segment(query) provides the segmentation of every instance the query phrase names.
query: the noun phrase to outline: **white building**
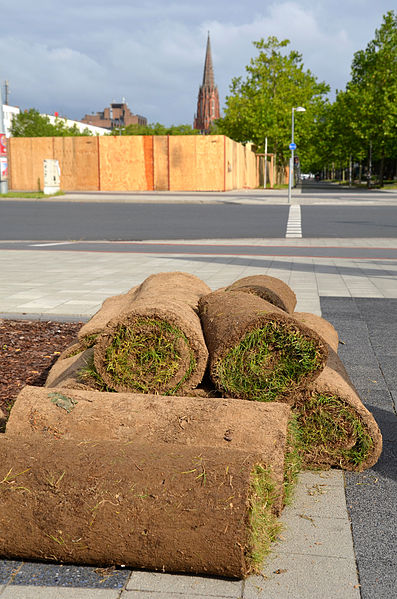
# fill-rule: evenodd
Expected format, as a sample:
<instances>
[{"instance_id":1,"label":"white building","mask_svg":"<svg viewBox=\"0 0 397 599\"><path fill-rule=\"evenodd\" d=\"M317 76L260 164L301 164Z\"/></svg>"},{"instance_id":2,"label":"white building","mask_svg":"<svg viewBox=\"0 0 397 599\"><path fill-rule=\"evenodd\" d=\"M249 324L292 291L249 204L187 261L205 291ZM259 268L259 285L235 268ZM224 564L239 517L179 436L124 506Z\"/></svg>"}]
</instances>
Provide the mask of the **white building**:
<instances>
[{"instance_id":1,"label":"white building","mask_svg":"<svg viewBox=\"0 0 397 599\"><path fill-rule=\"evenodd\" d=\"M100 135L109 134L109 130L104 128L79 122L61 117L56 117L52 115L47 115L43 114L40 116L47 116L51 124L55 124L57 120L59 121L63 121L67 127L72 127L75 125L82 132L87 129L94 135ZM3 104L3 109L4 121L6 137L10 137L10 131L12 120L15 114L20 114L20 108L18 107Z\"/></svg>"}]
</instances>

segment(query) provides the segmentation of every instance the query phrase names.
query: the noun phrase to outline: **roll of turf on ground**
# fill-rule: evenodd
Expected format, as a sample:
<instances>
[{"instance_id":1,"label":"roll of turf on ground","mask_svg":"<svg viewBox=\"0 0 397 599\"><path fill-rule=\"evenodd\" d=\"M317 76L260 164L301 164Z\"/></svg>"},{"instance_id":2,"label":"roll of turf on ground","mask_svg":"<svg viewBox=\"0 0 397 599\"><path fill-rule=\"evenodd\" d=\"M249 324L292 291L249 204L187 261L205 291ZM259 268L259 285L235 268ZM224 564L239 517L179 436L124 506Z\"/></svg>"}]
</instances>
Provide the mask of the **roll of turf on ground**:
<instances>
[{"instance_id":1,"label":"roll of turf on ground","mask_svg":"<svg viewBox=\"0 0 397 599\"><path fill-rule=\"evenodd\" d=\"M291 317L283 311L254 295L241 292L216 292L200 299L200 313L209 355L210 375L215 385L226 396L262 401L286 401L293 404L295 394L318 376L325 365L328 351L326 344L315 332Z\"/></svg>"},{"instance_id":2,"label":"roll of turf on ground","mask_svg":"<svg viewBox=\"0 0 397 599\"><path fill-rule=\"evenodd\" d=\"M128 309L134 300L138 286L133 286L128 292L109 297L110 298L105 299L100 309L93 315L89 321L82 326L78 333L78 339L84 348L90 347L94 344L97 337L103 330L109 321L118 314Z\"/></svg>"},{"instance_id":3,"label":"roll of turf on ground","mask_svg":"<svg viewBox=\"0 0 397 599\"><path fill-rule=\"evenodd\" d=\"M227 291L241 291L253 294L258 296L288 313L292 314L295 308L297 302L295 294L291 288L280 279L266 275L254 275L240 279L224 290Z\"/></svg>"},{"instance_id":4,"label":"roll of turf on ground","mask_svg":"<svg viewBox=\"0 0 397 599\"><path fill-rule=\"evenodd\" d=\"M315 314L304 312L294 312L293 317L303 324L315 331L319 336L323 338L330 347L336 352L338 351L339 341L339 337L337 332L331 323L325 319Z\"/></svg>"},{"instance_id":5,"label":"roll of turf on ground","mask_svg":"<svg viewBox=\"0 0 397 599\"><path fill-rule=\"evenodd\" d=\"M99 378L94 367L94 348L92 347L74 355L57 360L50 371L44 386L46 388L51 388L56 387L66 389L96 390L100 391L108 389Z\"/></svg>"},{"instance_id":6,"label":"roll of turf on ground","mask_svg":"<svg viewBox=\"0 0 397 599\"><path fill-rule=\"evenodd\" d=\"M231 449L171 446L164 453L164 446L155 444L141 446L117 441L82 443L77 441L9 438L2 434L0 441L0 491L2 530L0 537L0 554L3 558L21 560L46 560L62 563L105 565L124 565L131 568L144 568L166 572L182 572L240 578L259 569L263 557L278 532L278 523L272 511L273 494L277 492L272 473L283 469L283 458L279 463L266 461L262 455Z\"/></svg>"},{"instance_id":7,"label":"roll of turf on ground","mask_svg":"<svg viewBox=\"0 0 397 599\"><path fill-rule=\"evenodd\" d=\"M8 436L72 439L83 441L112 440L117 439L125 443L131 442L163 444L165 453L169 445L205 446L238 449L263 453L267 460L280 460L286 449L287 426L292 412L289 406L279 403L242 402L236 399L223 399L180 397L171 397L152 395L98 392L59 388L53 389L26 386L19 394L11 411L6 430ZM282 494L275 504L280 512L283 498ZM281 488L283 481L276 478L277 485ZM275 472L275 478L281 472Z\"/></svg>"},{"instance_id":8,"label":"roll of turf on ground","mask_svg":"<svg viewBox=\"0 0 397 599\"><path fill-rule=\"evenodd\" d=\"M198 278L187 273L174 272L152 275L142 283L129 310L118 315L110 321L96 342L94 354L94 361L97 372L108 387L117 391L168 394L184 394L193 389L201 382L205 371L208 355L199 318L196 312L199 298L208 293L209 287Z\"/></svg>"},{"instance_id":9,"label":"roll of turf on ground","mask_svg":"<svg viewBox=\"0 0 397 599\"><path fill-rule=\"evenodd\" d=\"M378 426L372 414L366 409L348 376L340 358L331 349L325 369L296 403L294 409L296 413L299 432L298 439L304 467L323 469L333 467L361 471L374 465L380 456L382 449L382 437Z\"/></svg>"}]
</instances>

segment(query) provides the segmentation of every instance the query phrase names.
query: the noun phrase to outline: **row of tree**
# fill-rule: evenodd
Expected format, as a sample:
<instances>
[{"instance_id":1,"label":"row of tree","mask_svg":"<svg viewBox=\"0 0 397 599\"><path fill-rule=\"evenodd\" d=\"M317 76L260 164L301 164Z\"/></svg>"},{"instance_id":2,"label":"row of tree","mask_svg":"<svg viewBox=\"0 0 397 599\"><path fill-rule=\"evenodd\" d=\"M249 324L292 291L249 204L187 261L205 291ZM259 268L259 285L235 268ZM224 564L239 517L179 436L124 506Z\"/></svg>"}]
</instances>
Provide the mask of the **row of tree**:
<instances>
[{"instance_id":1,"label":"row of tree","mask_svg":"<svg viewBox=\"0 0 397 599\"><path fill-rule=\"evenodd\" d=\"M381 186L385 176L392 178L397 176L397 15L392 10L383 17L382 24L365 50L361 50L354 55L351 68L351 78L344 91L337 91L334 103L328 100L329 85L321 82L308 70L304 70L301 55L295 51L285 52L289 40L279 41L273 37L253 43L260 52L246 68L247 73L245 78L240 77L233 80L226 102L225 115L217 124L217 130L241 142L253 141L263 153L265 137L268 139L268 151L276 154L278 164L286 164L289 157L288 147L291 140L291 108L301 106L307 110L299 114L299 125L296 129L296 141L303 171L322 171L326 177L335 177L337 170L342 178L348 170L351 180L354 175L367 175L368 181L375 172Z\"/></svg>"},{"instance_id":2,"label":"row of tree","mask_svg":"<svg viewBox=\"0 0 397 599\"><path fill-rule=\"evenodd\" d=\"M73 126L68 126L63 118L56 118L54 123L51 123L50 118L46 115L42 115L35 109L29 109L14 116L11 127L11 135L14 137L47 137L70 136L93 136L92 132L87 128L80 130L75 123ZM109 135L193 135L201 133L188 125L174 125L167 127L159 123L144 125L129 125L125 127L109 131Z\"/></svg>"},{"instance_id":3,"label":"row of tree","mask_svg":"<svg viewBox=\"0 0 397 599\"><path fill-rule=\"evenodd\" d=\"M356 174L360 178L366 173L369 182L373 173L377 174L381 186L385 177L391 178L397 176L397 14L389 10L368 46L354 55L351 70L351 78L344 91L337 91L334 102L328 99L330 88L325 82L318 81L315 75L304 68L301 54L293 50L288 50L289 40L280 41L274 36L253 43L258 52L246 68L246 76L233 78L222 117L214 125L211 133L224 134L241 143L254 142L259 152L264 152L266 139L268 152L275 154L277 165L287 165L290 156L289 145L291 138L291 112L293 107L303 106L306 111L299 114L295 137L303 171L321 172L328 177L335 177L338 171L343 178L348 170L351 180ZM13 136L48 136L91 135L87 128L82 134L75 126L69 128L61 118L52 125L48 118L32 109L15 117L11 131ZM189 125L164 126L159 123L144 126L132 125L111 132L112 135L190 135L200 133Z\"/></svg>"}]
</instances>

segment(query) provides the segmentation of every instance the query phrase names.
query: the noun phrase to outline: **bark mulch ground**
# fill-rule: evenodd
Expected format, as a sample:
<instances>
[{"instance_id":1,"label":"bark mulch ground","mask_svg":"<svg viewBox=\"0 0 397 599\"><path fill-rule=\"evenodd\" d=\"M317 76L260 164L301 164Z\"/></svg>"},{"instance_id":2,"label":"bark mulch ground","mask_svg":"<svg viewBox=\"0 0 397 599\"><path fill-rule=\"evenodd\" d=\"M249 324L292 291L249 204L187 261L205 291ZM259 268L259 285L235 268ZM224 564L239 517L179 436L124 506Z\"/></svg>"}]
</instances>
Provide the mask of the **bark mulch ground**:
<instances>
[{"instance_id":1,"label":"bark mulch ground","mask_svg":"<svg viewBox=\"0 0 397 599\"><path fill-rule=\"evenodd\" d=\"M83 323L68 323L52 321L36 321L0 319L0 421L1 419L1 410L7 413L19 392L25 385L40 386L44 385L48 372L60 353L76 339L77 333Z\"/></svg>"}]
</instances>

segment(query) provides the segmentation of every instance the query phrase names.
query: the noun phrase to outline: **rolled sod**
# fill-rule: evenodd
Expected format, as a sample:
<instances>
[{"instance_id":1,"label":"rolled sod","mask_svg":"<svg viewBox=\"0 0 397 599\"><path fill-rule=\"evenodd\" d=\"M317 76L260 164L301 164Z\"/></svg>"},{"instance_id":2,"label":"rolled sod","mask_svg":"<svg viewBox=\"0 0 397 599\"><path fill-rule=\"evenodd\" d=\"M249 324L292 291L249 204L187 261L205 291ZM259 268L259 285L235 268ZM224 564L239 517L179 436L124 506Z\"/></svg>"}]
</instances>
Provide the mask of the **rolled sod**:
<instances>
[{"instance_id":1,"label":"rolled sod","mask_svg":"<svg viewBox=\"0 0 397 599\"><path fill-rule=\"evenodd\" d=\"M102 566L118 565L168 572L181 572L242 578L259 568L263 557L278 532L278 523L271 509L275 485L272 478L273 469L282 468L282 464L269 464L255 453L231 449L171 446L164 453L164 447L155 443L141 446L115 441L84 443L72 440L24 439L0 437L0 491L2 530L0 537L0 554L3 558L21 560L41 560Z\"/></svg>"},{"instance_id":2,"label":"rolled sod","mask_svg":"<svg viewBox=\"0 0 397 599\"><path fill-rule=\"evenodd\" d=\"M338 351L339 341L338 333L331 323L325 319L315 314L304 312L294 312L293 317L303 324L315 331L321 338L325 340L328 345L336 352Z\"/></svg>"},{"instance_id":3,"label":"rolled sod","mask_svg":"<svg viewBox=\"0 0 397 599\"><path fill-rule=\"evenodd\" d=\"M293 313L297 302L295 294L291 288L280 279L266 275L253 275L238 280L231 285L225 288L225 291L240 291L253 294L258 296L281 309L289 314Z\"/></svg>"},{"instance_id":4,"label":"rolled sod","mask_svg":"<svg viewBox=\"0 0 397 599\"><path fill-rule=\"evenodd\" d=\"M92 347L68 357L64 357L60 356L49 372L44 387L49 388L55 387L66 389L81 389L85 390L96 389L101 390L105 388L102 381L98 380L95 369L93 368L94 352L94 348Z\"/></svg>"},{"instance_id":5,"label":"rolled sod","mask_svg":"<svg viewBox=\"0 0 397 599\"><path fill-rule=\"evenodd\" d=\"M340 359L334 351L330 350L326 368L295 403L294 410L297 414L298 436L298 443L304 467L323 469L333 467L338 467L343 469L361 471L372 466L377 462L382 450L382 437L378 426L372 414L365 408Z\"/></svg>"},{"instance_id":6,"label":"rolled sod","mask_svg":"<svg viewBox=\"0 0 397 599\"><path fill-rule=\"evenodd\" d=\"M82 326L78 333L78 341L85 347L89 347L93 345L97 336L101 333L109 321L118 314L128 309L131 305L135 298L136 293L139 286L135 286L125 293L116 295L105 299L100 309L93 315L89 321Z\"/></svg>"},{"instance_id":7,"label":"rolled sod","mask_svg":"<svg viewBox=\"0 0 397 599\"><path fill-rule=\"evenodd\" d=\"M327 345L316 332L288 315L283 311L254 295L238 291L234 292L218 291L202 298L199 304L200 314L209 354L209 367L210 375L216 387L226 396L236 397L249 400L268 401L276 400L293 403L295 394L316 378L324 367L328 353Z\"/></svg>"},{"instance_id":8,"label":"rolled sod","mask_svg":"<svg viewBox=\"0 0 397 599\"><path fill-rule=\"evenodd\" d=\"M279 403L242 402L236 399L223 399L180 397L170 397L154 395L114 393L58 388L43 388L26 386L18 395L10 414L6 430L7 436L70 439L86 441L111 440L149 444L204 446L237 449L263 454L270 463L282 461L286 449L288 424L291 414L290 406ZM283 485L281 469L276 469L274 474L279 490ZM281 511L283 497L281 492L274 506Z\"/></svg>"},{"instance_id":9,"label":"rolled sod","mask_svg":"<svg viewBox=\"0 0 397 599\"><path fill-rule=\"evenodd\" d=\"M209 291L208 285L190 273L172 272L150 276L141 284L128 310L115 315L96 340L94 355L95 368L105 384L110 388L120 392L135 392L169 394L183 394L196 387L202 380L207 363L208 355L197 311L198 300Z\"/></svg>"}]
</instances>

